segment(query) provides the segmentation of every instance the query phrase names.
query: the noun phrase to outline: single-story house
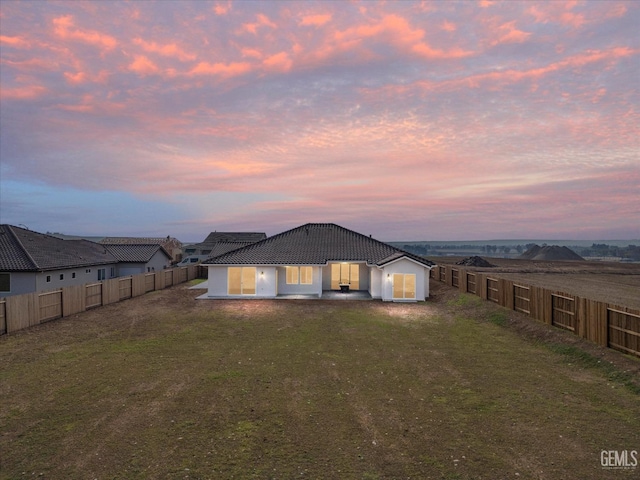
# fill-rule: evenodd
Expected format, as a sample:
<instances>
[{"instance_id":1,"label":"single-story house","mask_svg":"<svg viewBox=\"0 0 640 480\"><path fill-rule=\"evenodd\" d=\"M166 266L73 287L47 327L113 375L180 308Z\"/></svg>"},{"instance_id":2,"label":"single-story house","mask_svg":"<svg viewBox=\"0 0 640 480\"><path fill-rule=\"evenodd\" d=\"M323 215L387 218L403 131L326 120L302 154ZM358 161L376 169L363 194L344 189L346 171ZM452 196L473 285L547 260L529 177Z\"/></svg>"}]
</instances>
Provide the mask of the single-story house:
<instances>
[{"instance_id":1,"label":"single-story house","mask_svg":"<svg viewBox=\"0 0 640 480\"><path fill-rule=\"evenodd\" d=\"M75 285L80 285L116 277L118 259L102 245L86 240L66 240L3 223L0 227L0 297L4 297L38 291L45 291Z\"/></svg>"},{"instance_id":2,"label":"single-story house","mask_svg":"<svg viewBox=\"0 0 640 480\"><path fill-rule=\"evenodd\" d=\"M117 277L159 271L171 267L172 257L161 245L155 244L146 245L144 244L112 244L100 243L118 260L117 271Z\"/></svg>"},{"instance_id":3,"label":"single-story house","mask_svg":"<svg viewBox=\"0 0 640 480\"><path fill-rule=\"evenodd\" d=\"M200 298L271 298L290 295L306 295L320 297L327 291L366 292L373 298L389 301L423 301L429 297L429 273L434 264L428 260L367 236L334 224L326 223L309 223L249 245L205 260L202 265L208 267L208 293Z\"/></svg>"},{"instance_id":4,"label":"single-story house","mask_svg":"<svg viewBox=\"0 0 640 480\"><path fill-rule=\"evenodd\" d=\"M210 257L217 256L232 250L255 243L268 237L262 232L220 232L214 231L209 234L202 243L189 244L184 247L184 257L180 264L186 265L200 262Z\"/></svg>"}]
</instances>

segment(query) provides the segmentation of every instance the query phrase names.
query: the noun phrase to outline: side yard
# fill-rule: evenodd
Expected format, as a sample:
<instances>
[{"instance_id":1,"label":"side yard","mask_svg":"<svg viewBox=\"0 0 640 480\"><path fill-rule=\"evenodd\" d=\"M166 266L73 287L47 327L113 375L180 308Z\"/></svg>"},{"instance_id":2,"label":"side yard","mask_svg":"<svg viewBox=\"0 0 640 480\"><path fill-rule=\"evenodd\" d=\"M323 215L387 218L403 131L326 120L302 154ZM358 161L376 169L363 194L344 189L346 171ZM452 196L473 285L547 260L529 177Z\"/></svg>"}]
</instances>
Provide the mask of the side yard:
<instances>
[{"instance_id":1,"label":"side yard","mask_svg":"<svg viewBox=\"0 0 640 480\"><path fill-rule=\"evenodd\" d=\"M584 341L569 333L553 329L473 296L432 281L432 299L425 303L404 305L375 302L257 300L193 301L199 293L180 285L0 337L0 478L282 478L355 478L370 479L425 478L613 479L636 478L640 469L608 470L601 466L601 451L640 450L640 361Z\"/></svg>"}]
</instances>

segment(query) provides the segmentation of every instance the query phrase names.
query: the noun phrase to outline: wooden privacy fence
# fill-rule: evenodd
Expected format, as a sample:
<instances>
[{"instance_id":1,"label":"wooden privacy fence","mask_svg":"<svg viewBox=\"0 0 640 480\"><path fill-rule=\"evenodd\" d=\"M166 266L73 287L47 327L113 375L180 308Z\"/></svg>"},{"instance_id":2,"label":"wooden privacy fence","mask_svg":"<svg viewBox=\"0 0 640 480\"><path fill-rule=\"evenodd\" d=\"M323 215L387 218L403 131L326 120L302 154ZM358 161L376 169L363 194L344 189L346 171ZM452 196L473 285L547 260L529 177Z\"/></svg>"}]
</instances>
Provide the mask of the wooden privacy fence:
<instances>
[{"instance_id":1,"label":"wooden privacy fence","mask_svg":"<svg viewBox=\"0 0 640 480\"><path fill-rule=\"evenodd\" d=\"M202 276L204 270L195 265L162 271L117 278L95 283L67 287L57 290L12 296L0 299L0 335L10 333L49 321L79 313L87 310L142 295L151 291L163 289L176 284L183 283Z\"/></svg>"},{"instance_id":2,"label":"wooden privacy fence","mask_svg":"<svg viewBox=\"0 0 640 480\"><path fill-rule=\"evenodd\" d=\"M512 281L478 272L469 272L457 266L439 265L432 270L430 277L460 290L465 293L471 293L510 309L520 312L543 322L572 332L577 335L601 345L616 349L625 353L640 356L640 311L603 302L583 298L575 295Z\"/></svg>"}]
</instances>

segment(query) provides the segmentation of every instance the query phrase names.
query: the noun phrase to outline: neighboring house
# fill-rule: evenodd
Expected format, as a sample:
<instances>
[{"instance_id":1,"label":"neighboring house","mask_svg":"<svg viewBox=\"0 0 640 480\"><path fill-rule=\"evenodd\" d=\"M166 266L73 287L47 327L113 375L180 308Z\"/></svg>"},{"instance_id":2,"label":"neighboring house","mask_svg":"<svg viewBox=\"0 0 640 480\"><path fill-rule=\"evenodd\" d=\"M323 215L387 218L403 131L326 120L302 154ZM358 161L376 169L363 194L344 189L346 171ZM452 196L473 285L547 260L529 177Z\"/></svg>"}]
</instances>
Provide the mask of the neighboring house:
<instances>
[{"instance_id":1,"label":"neighboring house","mask_svg":"<svg viewBox=\"0 0 640 480\"><path fill-rule=\"evenodd\" d=\"M166 252L170 255L173 263L177 263L181 261L183 257L183 246L181 242L175 238L168 236L166 237L104 237L99 243L106 245L155 245L162 246Z\"/></svg>"},{"instance_id":2,"label":"neighboring house","mask_svg":"<svg viewBox=\"0 0 640 480\"><path fill-rule=\"evenodd\" d=\"M267 238L266 233L252 232L211 232L203 242L195 244L189 244L184 247L184 258L180 264L183 265L197 263L210 257L217 256L228 252L257 242Z\"/></svg>"},{"instance_id":3,"label":"neighboring house","mask_svg":"<svg viewBox=\"0 0 640 480\"><path fill-rule=\"evenodd\" d=\"M85 240L66 240L5 224L0 226L0 297L50 290L75 285L79 285L116 277L117 258L102 245Z\"/></svg>"},{"instance_id":4,"label":"neighboring house","mask_svg":"<svg viewBox=\"0 0 640 480\"><path fill-rule=\"evenodd\" d=\"M245 247L207 259L201 264L208 267L208 298L248 297L270 298L289 295L308 295L321 297L325 291L366 291L371 297L389 301L422 301L429 297L429 272L434 264L430 261L369 237L334 224L316 224L310 223L263 240Z\"/></svg>"},{"instance_id":5,"label":"neighboring house","mask_svg":"<svg viewBox=\"0 0 640 480\"><path fill-rule=\"evenodd\" d=\"M150 245L138 244L112 244L100 243L118 260L117 271L118 277L150 272L160 271L170 267L172 261L172 257L162 246L155 244Z\"/></svg>"}]
</instances>

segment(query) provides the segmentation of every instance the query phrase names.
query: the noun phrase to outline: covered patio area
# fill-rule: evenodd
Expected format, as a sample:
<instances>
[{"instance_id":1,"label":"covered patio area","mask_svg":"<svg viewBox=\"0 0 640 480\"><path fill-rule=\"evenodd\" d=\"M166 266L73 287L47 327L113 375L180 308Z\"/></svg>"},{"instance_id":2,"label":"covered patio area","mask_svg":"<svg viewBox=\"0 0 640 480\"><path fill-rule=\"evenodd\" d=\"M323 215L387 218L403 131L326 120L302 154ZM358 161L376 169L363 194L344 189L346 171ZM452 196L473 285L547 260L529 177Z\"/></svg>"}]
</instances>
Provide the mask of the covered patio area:
<instances>
[{"instance_id":1,"label":"covered patio area","mask_svg":"<svg viewBox=\"0 0 640 480\"><path fill-rule=\"evenodd\" d=\"M322 297L312 294L281 294L277 295L276 299L303 299L307 300L311 299L320 300L372 300L371 295L366 291L351 291L344 293L340 291L328 290L324 290L322 293Z\"/></svg>"}]
</instances>

